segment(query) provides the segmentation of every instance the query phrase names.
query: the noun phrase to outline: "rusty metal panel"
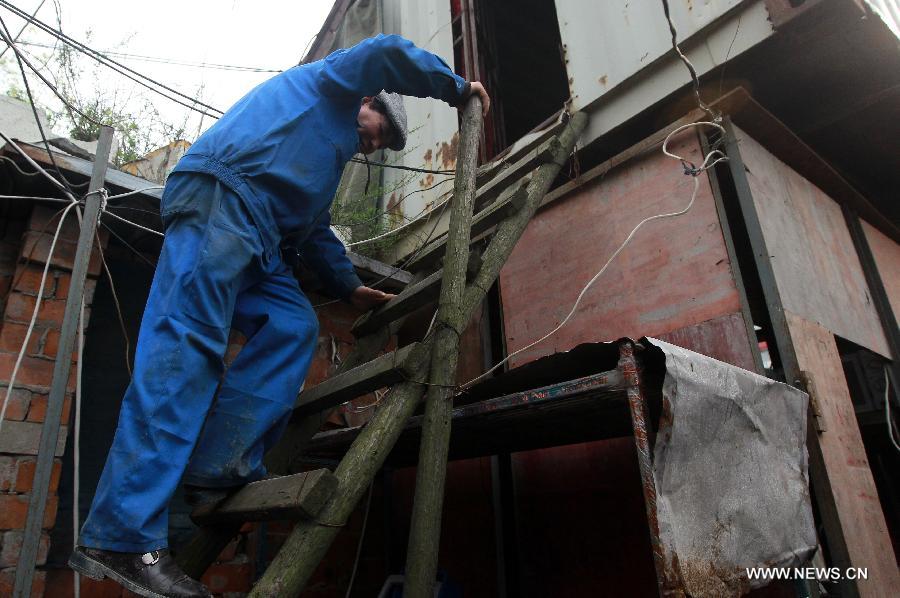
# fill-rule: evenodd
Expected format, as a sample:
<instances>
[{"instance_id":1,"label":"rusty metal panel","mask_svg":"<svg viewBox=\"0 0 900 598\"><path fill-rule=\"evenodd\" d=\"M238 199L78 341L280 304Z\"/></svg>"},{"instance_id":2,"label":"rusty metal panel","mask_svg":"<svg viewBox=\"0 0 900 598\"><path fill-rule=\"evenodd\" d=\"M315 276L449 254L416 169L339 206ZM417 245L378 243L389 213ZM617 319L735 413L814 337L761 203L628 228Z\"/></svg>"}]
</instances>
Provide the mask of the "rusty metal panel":
<instances>
[{"instance_id":1,"label":"rusty metal panel","mask_svg":"<svg viewBox=\"0 0 900 598\"><path fill-rule=\"evenodd\" d=\"M862 226L869 245L892 310L896 318L900 321L900 246L895 242L866 222L862 220Z\"/></svg>"},{"instance_id":2,"label":"rusty metal panel","mask_svg":"<svg viewBox=\"0 0 900 598\"><path fill-rule=\"evenodd\" d=\"M754 204L759 215L760 223L784 309L821 324L836 334L885 356L889 356L887 341L871 299L862 268L840 206L822 191L775 157L746 133L735 127L736 134Z\"/></svg>"},{"instance_id":3,"label":"rusty metal panel","mask_svg":"<svg viewBox=\"0 0 900 598\"><path fill-rule=\"evenodd\" d=\"M836 509L843 531L849 563L833 563L837 566L867 567L868 579L857 583L859 594L863 598L900 595L900 578L884 516L859 430L840 357L833 333L819 324L785 309L786 318L799 367L814 382L818 407L826 432L817 435Z\"/></svg>"},{"instance_id":4,"label":"rusty metal panel","mask_svg":"<svg viewBox=\"0 0 900 598\"><path fill-rule=\"evenodd\" d=\"M769 582L747 579L747 567L801 567L816 549L817 542L809 492L806 444L807 394L787 385L656 339L641 339L664 353L663 410L653 450L653 483L644 483L655 491L661 556L665 569L663 578L670 587L683 587L687 595L697 598L738 597Z\"/></svg>"},{"instance_id":5,"label":"rusty metal panel","mask_svg":"<svg viewBox=\"0 0 900 598\"><path fill-rule=\"evenodd\" d=\"M639 221L651 215L683 209L691 197L691 182L676 161L654 152L608 173L605 177L578 188L536 214L500 274L505 329L510 353L545 335L566 316L579 293ZM583 343L626 337L656 336L726 315L740 313L740 303L708 178L703 177L695 204L687 215L646 224L585 296L571 321L551 338L514 358L515 365ZM702 161L697 138L689 134L675 139L675 151L698 163ZM746 332L726 341L740 351L739 346L748 344Z\"/></svg>"}]
</instances>

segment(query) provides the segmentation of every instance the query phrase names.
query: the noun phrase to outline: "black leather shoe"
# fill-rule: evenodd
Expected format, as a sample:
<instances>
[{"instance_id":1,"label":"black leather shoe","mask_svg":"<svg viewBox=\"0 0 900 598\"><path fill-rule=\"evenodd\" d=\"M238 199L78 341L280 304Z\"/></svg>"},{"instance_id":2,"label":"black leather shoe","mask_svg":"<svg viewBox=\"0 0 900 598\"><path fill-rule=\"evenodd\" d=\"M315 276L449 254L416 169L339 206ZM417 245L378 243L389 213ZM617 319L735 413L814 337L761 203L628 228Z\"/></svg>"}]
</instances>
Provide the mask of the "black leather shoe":
<instances>
[{"instance_id":1,"label":"black leather shoe","mask_svg":"<svg viewBox=\"0 0 900 598\"><path fill-rule=\"evenodd\" d=\"M109 551L85 547L76 547L68 563L72 569L88 577L98 580L109 577L136 594L149 598L212 598L212 594L199 582L191 578L181 570L170 555L168 550L159 550L144 554Z\"/></svg>"}]
</instances>

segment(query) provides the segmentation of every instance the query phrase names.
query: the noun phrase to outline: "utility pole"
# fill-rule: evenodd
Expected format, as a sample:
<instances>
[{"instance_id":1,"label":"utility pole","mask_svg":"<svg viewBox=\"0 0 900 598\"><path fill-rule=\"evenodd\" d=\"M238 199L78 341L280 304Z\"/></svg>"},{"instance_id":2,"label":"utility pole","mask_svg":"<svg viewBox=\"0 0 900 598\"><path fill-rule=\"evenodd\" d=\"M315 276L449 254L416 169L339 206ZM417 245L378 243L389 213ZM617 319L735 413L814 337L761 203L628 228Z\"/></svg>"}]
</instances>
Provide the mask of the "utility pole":
<instances>
[{"instance_id":1,"label":"utility pole","mask_svg":"<svg viewBox=\"0 0 900 598\"><path fill-rule=\"evenodd\" d=\"M102 126L86 202L71 278L70 290L65 309L45 421L42 428L34 479L24 534L23 543L18 562L13 597L18 598L28 598L30 595L53 463L67 386L71 368L71 360L82 303L87 272L102 206L100 190L104 183L114 130L110 127Z\"/></svg>"}]
</instances>

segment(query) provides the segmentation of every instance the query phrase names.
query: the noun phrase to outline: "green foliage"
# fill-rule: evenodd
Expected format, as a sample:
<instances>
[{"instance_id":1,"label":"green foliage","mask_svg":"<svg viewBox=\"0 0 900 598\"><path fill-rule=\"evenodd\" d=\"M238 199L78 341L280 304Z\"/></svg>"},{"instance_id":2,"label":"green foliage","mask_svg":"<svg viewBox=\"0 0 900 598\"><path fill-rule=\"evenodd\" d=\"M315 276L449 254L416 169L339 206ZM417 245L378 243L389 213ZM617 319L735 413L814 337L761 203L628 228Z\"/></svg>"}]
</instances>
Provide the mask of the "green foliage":
<instances>
[{"instance_id":1,"label":"green foliage","mask_svg":"<svg viewBox=\"0 0 900 598\"><path fill-rule=\"evenodd\" d=\"M155 149L185 137L188 119L188 114L181 123L173 123L164 118L150 100L113 90L103 83L105 74L99 66L65 44L61 44L43 56L29 55L29 59L53 82L62 100L54 95L27 70L38 108L47 115L50 128L66 134L76 140L90 142L98 139L101 124L111 126L116 130L117 150L112 162L117 166L140 158ZM19 67L11 51L0 60L0 68L7 82L6 95L27 102L28 98L22 85ZM89 46L92 36L89 30L84 36Z\"/></svg>"}]
</instances>

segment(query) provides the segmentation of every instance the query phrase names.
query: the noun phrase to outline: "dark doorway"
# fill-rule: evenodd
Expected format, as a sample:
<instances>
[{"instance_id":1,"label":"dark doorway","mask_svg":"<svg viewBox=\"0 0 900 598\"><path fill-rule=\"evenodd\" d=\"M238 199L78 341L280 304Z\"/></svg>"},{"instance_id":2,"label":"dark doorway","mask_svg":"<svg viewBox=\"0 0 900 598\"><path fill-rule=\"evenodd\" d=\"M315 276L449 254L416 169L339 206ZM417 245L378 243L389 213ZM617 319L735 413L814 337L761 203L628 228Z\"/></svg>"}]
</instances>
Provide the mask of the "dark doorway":
<instances>
[{"instance_id":1,"label":"dark doorway","mask_svg":"<svg viewBox=\"0 0 900 598\"><path fill-rule=\"evenodd\" d=\"M485 127L487 158L494 156L535 128L560 110L569 96L569 91L554 0L451 0L451 8L454 19L454 40L457 70L470 79L483 81L492 97L493 107Z\"/></svg>"}]
</instances>

